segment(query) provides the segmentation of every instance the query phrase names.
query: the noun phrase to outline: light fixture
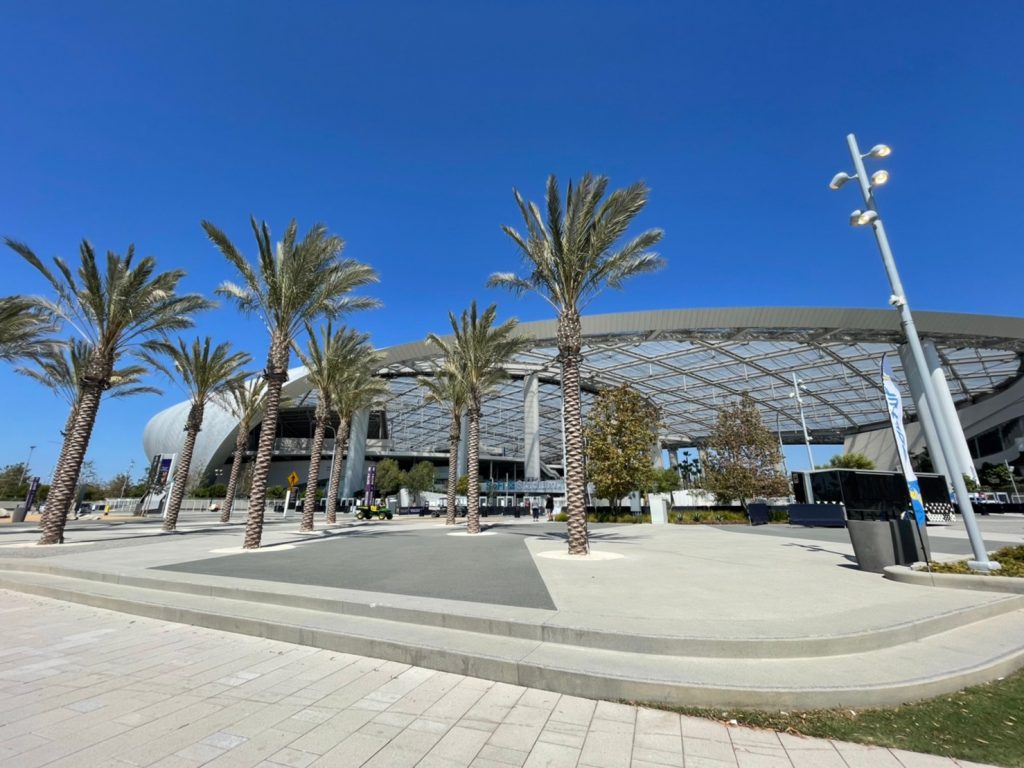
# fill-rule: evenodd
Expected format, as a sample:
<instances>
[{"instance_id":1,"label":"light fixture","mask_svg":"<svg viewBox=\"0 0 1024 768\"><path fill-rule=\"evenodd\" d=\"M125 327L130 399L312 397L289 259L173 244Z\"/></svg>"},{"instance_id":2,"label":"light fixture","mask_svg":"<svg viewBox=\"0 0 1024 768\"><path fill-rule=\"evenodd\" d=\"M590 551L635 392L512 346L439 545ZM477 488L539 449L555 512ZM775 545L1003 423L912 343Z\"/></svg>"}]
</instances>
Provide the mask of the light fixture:
<instances>
[{"instance_id":1,"label":"light fixture","mask_svg":"<svg viewBox=\"0 0 1024 768\"><path fill-rule=\"evenodd\" d=\"M889 172L885 170L878 170L872 174L871 179L872 186L880 186L885 184L889 178Z\"/></svg>"},{"instance_id":2,"label":"light fixture","mask_svg":"<svg viewBox=\"0 0 1024 768\"><path fill-rule=\"evenodd\" d=\"M829 188L833 190L838 190L847 182L856 178L856 175L852 176L844 172L839 172L834 176L829 184Z\"/></svg>"},{"instance_id":3,"label":"light fixture","mask_svg":"<svg viewBox=\"0 0 1024 768\"><path fill-rule=\"evenodd\" d=\"M888 145L882 144L877 144L871 148L871 150L863 157L882 158L889 156L892 151Z\"/></svg>"},{"instance_id":4,"label":"light fixture","mask_svg":"<svg viewBox=\"0 0 1024 768\"><path fill-rule=\"evenodd\" d=\"M851 226L863 226L873 222L878 218L878 214L874 211L862 211L858 209L852 212L850 216L850 222Z\"/></svg>"}]
</instances>

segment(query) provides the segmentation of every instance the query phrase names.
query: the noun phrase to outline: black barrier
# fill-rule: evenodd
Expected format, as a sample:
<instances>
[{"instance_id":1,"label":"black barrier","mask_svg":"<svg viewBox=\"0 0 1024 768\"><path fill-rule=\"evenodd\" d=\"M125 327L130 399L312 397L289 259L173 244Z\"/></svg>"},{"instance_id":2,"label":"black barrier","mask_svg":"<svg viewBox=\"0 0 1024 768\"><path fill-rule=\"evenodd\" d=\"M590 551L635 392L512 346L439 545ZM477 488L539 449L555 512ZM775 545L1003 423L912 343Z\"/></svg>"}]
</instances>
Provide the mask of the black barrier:
<instances>
[{"instance_id":1,"label":"black barrier","mask_svg":"<svg viewBox=\"0 0 1024 768\"><path fill-rule=\"evenodd\" d=\"M792 504L788 506L789 523L795 525L834 527L845 527L846 523L845 515L843 506L838 504Z\"/></svg>"},{"instance_id":2,"label":"black barrier","mask_svg":"<svg viewBox=\"0 0 1024 768\"><path fill-rule=\"evenodd\" d=\"M770 510L768 505L763 503L753 503L747 505L747 515L751 525L760 525L767 524L770 519Z\"/></svg>"}]
</instances>

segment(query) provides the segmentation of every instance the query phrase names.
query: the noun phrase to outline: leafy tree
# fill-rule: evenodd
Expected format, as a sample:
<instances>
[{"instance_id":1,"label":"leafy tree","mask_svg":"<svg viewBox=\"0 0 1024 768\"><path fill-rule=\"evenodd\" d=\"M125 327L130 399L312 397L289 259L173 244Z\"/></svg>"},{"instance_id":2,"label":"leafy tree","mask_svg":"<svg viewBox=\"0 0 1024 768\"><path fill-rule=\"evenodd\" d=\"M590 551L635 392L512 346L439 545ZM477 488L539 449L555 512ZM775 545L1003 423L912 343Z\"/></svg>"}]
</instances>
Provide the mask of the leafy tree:
<instances>
[{"instance_id":1,"label":"leafy tree","mask_svg":"<svg viewBox=\"0 0 1024 768\"><path fill-rule=\"evenodd\" d=\"M105 268L101 270L91 244L84 240L80 248L81 262L76 275L61 257L55 257L56 273L52 272L27 246L8 238L5 243L44 275L56 294L55 300L32 298L33 306L63 320L77 331L91 346L91 353L82 376L74 425L65 439L55 473L48 503L53 506L54 514L47 514L42 523L43 534L39 544L62 543L67 512L89 443L103 393L111 387L114 373L121 361L128 357L159 354L168 350L165 334L192 326L191 315L214 305L199 294L177 295L176 290L185 273L181 270L156 273L156 260L150 256L135 261L134 247L130 245L124 257L108 251Z\"/></svg>"},{"instance_id":2,"label":"leafy tree","mask_svg":"<svg viewBox=\"0 0 1024 768\"><path fill-rule=\"evenodd\" d=\"M588 417L586 432L588 478L594 485L598 497L607 499L612 506L617 506L622 498L634 490L647 490L655 483L655 468L652 462L652 447L657 439L658 409L639 393L625 383L615 388L602 390L596 397Z\"/></svg>"},{"instance_id":3,"label":"leafy tree","mask_svg":"<svg viewBox=\"0 0 1024 768\"><path fill-rule=\"evenodd\" d=\"M229 523L235 497L239 484L244 455L249 433L254 423L262 413L266 388L266 380L261 378L248 381L238 381L230 385L221 398L230 412L238 421L238 429L232 463L220 518L221 523Z\"/></svg>"},{"instance_id":4,"label":"leafy tree","mask_svg":"<svg viewBox=\"0 0 1024 768\"><path fill-rule=\"evenodd\" d=\"M277 500L284 499L286 495L286 490L283 486L277 485L272 486L268 486L266 490L266 497L272 499Z\"/></svg>"},{"instance_id":5,"label":"leafy tree","mask_svg":"<svg viewBox=\"0 0 1024 768\"><path fill-rule=\"evenodd\" d=\"M352 290L377 282L377 275L371 267L353 260L338 258L345 244L340 237L328 234L325 226L317 224L299 241L296 221L291 220L282 240L275 247L267 223L258 224L253 217L250 223L257 242L258 257L255 267L240 253L223 232L206 220L202 225L210 239L242 277L241 283L226 281L219 286L216 293L229 297L244 314L256 314L269 331L270 341L264 377L267 383L262 429L254 464L248 517L243 548L258 548L261 541L267 479L270 468L282 387L287 380L292 342L301 327L322 317L332 321L348 311L380 306L375 299L351 296Z\"/></svg>"},{"instance_id":6,"label":"leafy tree","mask_svg":"<svg viewBox=\"0 0 1024 768\"><path fill-rule=\"evenodd\" d=\"M182 339L165 351L174 371L152 356L146 356L151 365L161 370L171 379L179 378L190 396L190 407L184 426L185 438L178 455L174 480L162 527L165 532L175 530L180 507L190 478L191 462L196 440L201 430L206 407L210 400L221 396L244 380L246 373L242 368L252 362L251 356L243 352L232 352L230 342L224 342L211 349L211 340L208 336L201 340L197 338L189 345Z\"/></svg>"},{"instance_id":7,"label":"leafy tree","mask_svg":"<svg viewBox=\"0 0 1024 768\"><path fill-rule=\"evenodd\" d=\"M589 550L586 511L583 431L580 394L580 369L582 342L581 311L605 286L620 289L628 278L659 269L664 261L650 250L662 237L662 230L646 230L624 244L617 243L647 202L648 188L641 182L614 191L602 202L609 179L587 173L576 186L568 184L564 210L554 174L547 179L546 218L537 204L527 203L517 191L513 192L526 228L526 237L507 225L503 229L522 251L527 271L522 277L514 273L495 273L489 278L488 286L504 286L518 295L528 291L542 296L557 312L557 343L562 370L563 430L565 443L568 544L569 554L586 554Z\"/></svg>"},{"instance_id":8,"label":"leafy tree","mask_svg":"<svg viewBox=\"0 0 1024 768\"><path fill-rule=\"evenodd\" d=\"M45 339L46 335L57 329L56 317L35 299L22 296L0 297L0 360L13 361L19 358L34 357L41 354L48 354L50 342Z\"/></svg>"},{"instance_id":9,"label":"leafy tree","mask_svg":"<svg viewBox=\"0 0 1024 768\"><path fill-rule=\"evenodd\" d=\"M319 480L321 459L326 428L334 425L334 392L346 374L347 368L368 344L369 336L344 328L334 331L329 321L326 326L321 328L321 340L317 338L311 326L306 324L308 339L308 351L304 353L297 345L293 345L298 356L307 369L307 380L317 394L317 402L314 413L314 428L300 530L306 532L313 530L314 516L316 509L316 494Z\"/></svg>"},{"instance_id":10,"label":"leafy tree","mask_svg":"<svg viewBox=\"0 0 1024 768\"><path fill-rule=\"evenodd\" d=\"M1012 487L1012 475L1008 467L1004 464L996 464L985 462L982 466L979 474L982 487L986 487L995 490L1004 490Z\"/></svg>"},{"instance_id":11,"label":"leafy tree","mask_svg":"<svg viewBox=\"0 0 1024 768\"><path fill-rule=\"evenodd\" d=\"M479 315L475 299L468 310L464 310L459 319L450 311L449 318L454 335L445 340L432 333L428 337L427 341L439 347L444 358L453 361L453 375L457 376L465 390L468 419L468 499L467 532L473 534L480 533L479 486L479 433L483 399L506 378L505 366L517 353L527 348L528 340L514 333L518 322L513 318L495 327L496 305L492 304Z\"/></svg>"},{"instance_id":12,"label":"leafy tree","mask_svg":"<svg viewBox=\"0 0 1024 768\"><path fill-rule=\"evenodd\" d=\"M339 423L336 430L335 455L336 460L332 461L327 498L327 521L331 524L336 522L337 504L342 464L340 457L345 456L354 414L385 398L389 392L386 382L375 375L383 358L382 354L373 350L367 341L354 348L345 366L345 374L337 384L333 400Z\"/></svg>"},{"instance_id":13,"label":"leafy tree","mask_svg":"<svg viewBox=\"0 0 1024 768\"><path fill-rule=\"evenodd\" d=\"M962 476L964 480L965 487L967 491L972 493L981 490L979 483L972 477L965 473Z\"/></svg>"},{"instance_id":14,"label":"leafy tree","mask_svg":"<svg viewBox=\"0 0 1024 768\"><path fill-rule=\"evenodd\" d=\"M419 379L419 383L426 390L425 401L436 403L446 409L449 419L448 479L457 478L458 448L461 436L462 415L466 406L466 390L460 377L457 360L445 356L435 370L432 377ZM454 525L456 521L456 508L455 499L457 491L456 484L449 481L446 485L446 525Z\"/></svg>"},{"instance_id":15,"label":"leafy tree","mask_svg":"<svg viewBox=\"0 0 1024 768\"><path fill-rule=\"evenodd\" d=\"M379 461L376 466L376 478L375 482L377 491L382 497L394 494L405 484L406 478L405 473L400 470L398 462L394 459L386 458Z\"/></svg>"},{"instance_id":16,"label":"leafy tree","mask_svg":"<svg viewBox=\"0 0 1024 768\"><path fill-rule=\"evenodd\" d=\"M422 461L415 464L405 475L405 486L418 498L421 493L432 490L434 486L435 470L434 465L429 461Z\"/></svg>"},{"instance_id":17,"label":"leafy tree","mask_svg":"<svg viewBox=\"0 0 1024 768\"><path fill-rule=\"evenodd\" d=\"M463 475L458 478L455 487L457 495L465 496L468 494L469 486L469 479L468 475Z\"/></svg>"},{"instance_id":18,"label":"leafy tree","mask_svg":"<svg viewBox=\"0 0 1024 768\"><path fill-rule=\"evenodd\" d=\"M875 462L863 453L854 452L843 454L836 454L830 458L827 468L838 469L851 469L870 470L875 468Z\"/></svg>"},{"instance_id":19,"label":"leafy tree","mask_svg":"<svg viewBox=\"0 0 1024 768\"><path fill-rule=\"evenodd\" d=\"M27 482L21 482L27 477L28 467L25 462L19 462L7 465L0 470L0 493L4 499L20 498L24 498L27 493L28 487Z\"/></svg>"},{"instance_id":20,"label":"leafy tree","mask_svg":"<svg viewBox=\"0 0 1024 768\"><path fill-rule=\"evenodd\" d=\"M654 467L654 478L650 490L655 493L669 493L680 488L681 482L679 475L676 469L671 467L659 469Z\"/></svg>"},{"instance_id":21,"label":"leafy tree","mask_svg":"<svg viewBox=\"0 0 1024 768\"><path fill-rule=\"evenodd\" d=\"M920 473L931 473L935 471L933 462L926 446L922 450L916 453L912 453L910 457L912 466L915 472Z\"/></svg>"},{"instance_id":22,"label":"leafy tree","mask_svg":"<svg viewBox=\"0 0 1024 768\"><path fill-rule=\"evenodd\" d=\"M707 441L707 452L704 469L705 487L715 495L720 503L728 503L738 498L745 509L748 500L765 497L782 496L788 493L787 480L777 471L781 458L777 437L763 424L760 414L752 398L744 394L737 403L721 408L714 428Z\"/></svg>"}]
</instances>

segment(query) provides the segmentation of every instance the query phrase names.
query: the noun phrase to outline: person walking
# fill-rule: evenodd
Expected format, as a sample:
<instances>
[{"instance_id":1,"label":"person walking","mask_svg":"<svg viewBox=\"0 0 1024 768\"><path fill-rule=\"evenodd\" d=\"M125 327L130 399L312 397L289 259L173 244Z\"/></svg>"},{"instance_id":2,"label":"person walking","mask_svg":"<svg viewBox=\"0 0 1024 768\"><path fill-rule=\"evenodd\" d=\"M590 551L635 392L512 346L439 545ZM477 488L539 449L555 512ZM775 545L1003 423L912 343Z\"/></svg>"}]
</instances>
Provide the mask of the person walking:
<instances>
[{"instance_id":1,"label":"person walking","mask_svg":"<svg viewBox=\"0 0 1024 768\"><path fill-rule=\"evenodd\" d=\"M545 506L548 522L553 521L554 505L554 499L553 495L549 494L545 501Z\"/></svg>"}]
</instances>

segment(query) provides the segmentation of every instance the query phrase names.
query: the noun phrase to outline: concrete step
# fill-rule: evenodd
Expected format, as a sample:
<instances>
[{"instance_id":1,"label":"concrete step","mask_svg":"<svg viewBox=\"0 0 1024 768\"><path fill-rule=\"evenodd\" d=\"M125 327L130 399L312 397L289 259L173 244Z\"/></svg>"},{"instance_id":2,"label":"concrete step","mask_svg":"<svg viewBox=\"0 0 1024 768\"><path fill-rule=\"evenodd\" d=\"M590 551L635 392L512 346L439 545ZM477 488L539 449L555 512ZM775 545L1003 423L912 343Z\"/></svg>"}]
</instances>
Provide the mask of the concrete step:
<instances>
[{"instance_id":1,"label":"concrete step","mask_svg":"<svg viewBox=\"0 0 1024 768\"><path fill-rule=\"evenodd\" d=\"M311 587L296 593L296 586L263 582L257 587L245 579L212 579L203 576L154 570L109 572L53 565L45 561L20 560L15 563L0 563L0 575L5 568L152 590L157 590L392 621L556 644L640 654L685 656L695 658L804 658L866 652L883 649L924 638L1024 608L1024 595L992 595L992 600L867 630L844 633L807 633L793 636L728 637L690 636L678 631L677 623L661 632L642 631L635 625L620 630L621 618L602 628L600 617L471 603Z\"/></svg>"},{"instance_id":2,"label":"concrete step","mask_svg":"<svg viewBox=\"0 0 1024 768\"><path fill-rule=\"evenodd\" d=\"M808 657L711 657L612 650L299 607L103 581L24 570L0 570L0 587L154 618L380 658L441 670L594 698L695 706L741 706L771 709L891 705L953 691L1009 673L1024 665L1024 610L1017 609L889 647L858 652Z\"/></svg>"}]
</instances>

